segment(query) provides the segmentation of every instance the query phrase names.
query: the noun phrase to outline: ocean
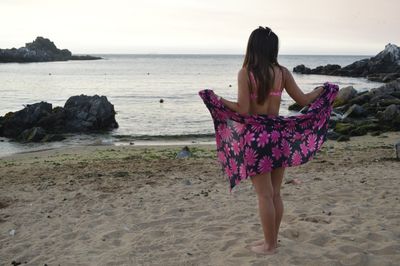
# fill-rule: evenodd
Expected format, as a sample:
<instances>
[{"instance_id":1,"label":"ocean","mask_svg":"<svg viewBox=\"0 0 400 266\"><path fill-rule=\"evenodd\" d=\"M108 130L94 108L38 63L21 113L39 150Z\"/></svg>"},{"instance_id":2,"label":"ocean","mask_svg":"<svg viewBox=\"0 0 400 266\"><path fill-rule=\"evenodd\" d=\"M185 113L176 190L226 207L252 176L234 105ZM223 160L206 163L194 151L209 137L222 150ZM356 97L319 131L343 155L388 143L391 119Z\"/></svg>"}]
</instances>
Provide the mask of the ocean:
<instances>
[{"instance_id":1,"label":"ocean","mask_svg":"<svg viewBox=\"0 0 400 266\"><path fill-rule=\"evenodd\" d=\"M107 134L78 134L70 135L67 140L55 143L41 143L21 144L0 137L0 156L12 153L38 149L52 148L62 146L88 144L158 144L179 143L195 138L199 141L212 141L213 126L210 114L198 95L200 89L211 88L219 95L235 101L237 93L237 74L243 62L243 55L114 55L102 54L104 60L33 63L14 63L0 64L0 117L8 112L22 109L24 105L44 101L51 103L55 106L62 106L70 96L83 94L90 95L105 95L114 106L117 113L116 119L120 127ZM307 92L327 81L337 83L340 87L351 85L361 92L381 85L381 83L371 82L363 78L355 78L314 75L293 75L301 90ZM304 64L309 67L330 64L346 65L369 56L281 55L278 62L291 70L298 64ZM280 115L291 114L286 108L294 101L284 92L282 99ZM160 104L160 98L165 101Z\"/></svg>"}]
</instances>

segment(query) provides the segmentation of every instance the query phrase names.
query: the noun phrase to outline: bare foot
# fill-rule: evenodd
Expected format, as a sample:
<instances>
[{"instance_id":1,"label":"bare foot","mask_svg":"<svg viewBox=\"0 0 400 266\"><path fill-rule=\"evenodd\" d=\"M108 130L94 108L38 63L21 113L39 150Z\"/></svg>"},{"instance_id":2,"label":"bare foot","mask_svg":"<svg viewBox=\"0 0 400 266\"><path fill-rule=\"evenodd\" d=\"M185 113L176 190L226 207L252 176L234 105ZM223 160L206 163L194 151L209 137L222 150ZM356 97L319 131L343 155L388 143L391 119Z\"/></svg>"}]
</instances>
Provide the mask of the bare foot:
<instances>
[{"instance_id":1,"label":"bare foot","mask_svg":"<svg viewBox=\"0 0 400 266\"><path fill-rule=\"evenodd\" d=\"M260 239L260 240L255 241L247 245L248 246L257 246L261 245L265 243L265 240L264 239ZM278 242L275 247L275 248L280 247L280 245Z\"/></svg>"},{"instance_id":2,"label":"bare foot","mask_svg":"<svg viewBox=\"0 0 400 266\"><path fill-rule=\"evenodd\" d=\"M272 255L278 252L276 248L269 248L264 242L263 244L256 246L254 246L250 248L254 253L266 255Z\"/></svg>"}]
</instances>

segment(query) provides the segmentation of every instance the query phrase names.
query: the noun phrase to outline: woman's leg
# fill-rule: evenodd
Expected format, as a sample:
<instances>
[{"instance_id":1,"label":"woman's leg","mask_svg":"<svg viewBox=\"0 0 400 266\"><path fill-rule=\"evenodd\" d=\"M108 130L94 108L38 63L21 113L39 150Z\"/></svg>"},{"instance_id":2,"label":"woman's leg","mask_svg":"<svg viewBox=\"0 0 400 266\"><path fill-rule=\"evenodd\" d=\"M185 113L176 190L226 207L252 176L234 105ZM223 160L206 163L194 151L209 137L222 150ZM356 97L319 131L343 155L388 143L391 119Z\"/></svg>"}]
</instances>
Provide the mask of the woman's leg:
<instances>
[{"instance_id":1,"label":"woman's leg","mask_svg":"<svg viewBox=\"0 0 400 266\"><path fill-rule=\"evenodd\" d=\"M275 209L275 234L276 240L275 238L275 243L277 246L277 239L280 226L284 210L284 207L282 199L280 194L281 186L284 175L285 167L280 167L282 168L277 168L272 171L271 174L271 178L273 189L273 201Z\"/></svg>"},{"instance_id":2,"label":"woman's leg","mask_svg":"<svg viewBox=\"0 0 400 266\"><path fill-rule=\"evenodd\" d=\"M276 219L275 210L273 199L274 192L273 191L273 187L271 179L271 173L266 173L264 174L256 175L251 178L253 184L258 198L259 213L264 234L265 243L263 243L260 245L251 247L251 250L257 253L270 254L274 253L276 247L275 243L276 241L276 237L275 235L276 231L275 227L276 223Z\"/></svg>"},{"instance_id":3,"label":"woman's leg","mask_svg":"<svg viewBox=\"0 0 400 266\"><path fill-rule=\"evenodd\" d=\"M278 233L282 218L284 209L282 198L281 199L280 193L281 185L283 180L285 168L281 167L282 168L277 168L272 171L271 174L271 179L273 190L273 202L275 209L275 246L278 247L277 242ZM263 239L255 241L250 244L250 246L255 246L263 244L265 242L264 237Z\"/></svg>"}]
</instances>

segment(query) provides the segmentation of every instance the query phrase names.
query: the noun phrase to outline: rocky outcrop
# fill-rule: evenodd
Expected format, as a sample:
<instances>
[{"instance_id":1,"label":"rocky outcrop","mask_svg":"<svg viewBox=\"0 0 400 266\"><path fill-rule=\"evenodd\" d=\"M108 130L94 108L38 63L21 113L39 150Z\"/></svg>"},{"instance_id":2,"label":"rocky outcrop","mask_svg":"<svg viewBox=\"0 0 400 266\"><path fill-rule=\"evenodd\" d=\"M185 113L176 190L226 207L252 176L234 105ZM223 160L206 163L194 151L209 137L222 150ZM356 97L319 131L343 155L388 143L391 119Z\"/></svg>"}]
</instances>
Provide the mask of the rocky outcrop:
<instances>
[{"instance_id":1,"label":"rocky outcrop","mask_svg":"<svg viewBox=\"0 0 400 266\"><path fill-rule=\"evenodd\" d=\"M361 77L365 77L369 80L383 82L389 82L400 78L400 47L394 44L387 44L384 50L375 56L370 58L360 60L353 63L342 68L341 66L329 64L325 66L319 66L315 69L311 69L303 65L299 65L294 68L292 72L304 74L312 74L331 75L338 76Z\"/></svg>"},{"instance_id":2,"label":"rocky outcrop","mask_svg":"<svg viewBox=\"0 0 400 266\"><path fill-rule=\"evenodd\" d=\"M55 44L48 39L41 37L37 37L34 41L30 43L26 43L25 47L8 49L0 49L0 63L19 62L17 63L30 62L41 62L56 61L79 60L92 60L103 59L100 57L96 57L87 55L83 56L72 55L70 51L66 49L58 49Z\"/></svg>"},{"instance_id":3,"label":"rocky outcrop","mask_svg":"<svg viewBox=\"0 0 400 266\"><path fill-rule=\"evenodd\" d=\"M91 96L81 95L70 97L63 107L58 107L52 108L52 104L44 102L28 105L20 111L7 113L4 117L0 117L0 136L27 142L31 141L35 142L42 141L47 141L62 140L65 133L89 132L94 132L114 129L119 127L115 119L115 113L114 106L109 102L105 96Z\"/></svg>"},{"instance_id":4,"label":"rocky outcrop","mask_svg":"<svg viewBox=\"0 0 400 266\"><path fill-rule=\"evenodd\" d=\"M357 92L351 87L342 88L337 95L343 97L335 99L333 113L336 115L332 117L330 125L332 131L327 138L337 139L341 136L345 136L341 140L346 140L351 136L358 136L368 134L377 135L387 131L400 131L400 78L380 87L364 92Z\"/></svg>"}]
</instances>

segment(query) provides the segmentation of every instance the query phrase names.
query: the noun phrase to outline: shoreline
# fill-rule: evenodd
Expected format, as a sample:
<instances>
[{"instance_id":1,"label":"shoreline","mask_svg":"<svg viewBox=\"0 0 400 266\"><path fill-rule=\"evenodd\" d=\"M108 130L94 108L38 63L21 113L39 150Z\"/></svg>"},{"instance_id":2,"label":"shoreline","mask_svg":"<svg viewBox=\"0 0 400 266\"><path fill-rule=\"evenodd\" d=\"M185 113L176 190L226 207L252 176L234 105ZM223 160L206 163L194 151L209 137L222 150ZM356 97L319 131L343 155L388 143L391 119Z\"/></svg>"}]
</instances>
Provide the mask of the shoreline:
<instances>
[{"instance_id":1,"label":"shoreline","mask_svg":"<svg viewBox=\"0 0 400 266\"><path fill-rule=\"evenodd\" d=\"M110 135L78 134L68 137L66 140L57 142L38 142L22 143L10 140L5 138L1 138L0 147L3 151L0 151L0 158L2 158L15 154L34 152L38 152L42 150L65 149L71 147L106 146L159 146L182 145L200 144L209 145L215 144L215 137L210 134L199 134L177 135L153 136Z\"/></svg>"}]
</instances>

